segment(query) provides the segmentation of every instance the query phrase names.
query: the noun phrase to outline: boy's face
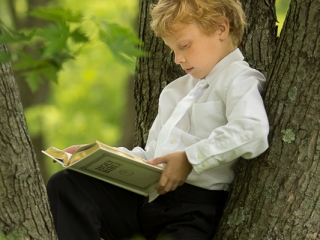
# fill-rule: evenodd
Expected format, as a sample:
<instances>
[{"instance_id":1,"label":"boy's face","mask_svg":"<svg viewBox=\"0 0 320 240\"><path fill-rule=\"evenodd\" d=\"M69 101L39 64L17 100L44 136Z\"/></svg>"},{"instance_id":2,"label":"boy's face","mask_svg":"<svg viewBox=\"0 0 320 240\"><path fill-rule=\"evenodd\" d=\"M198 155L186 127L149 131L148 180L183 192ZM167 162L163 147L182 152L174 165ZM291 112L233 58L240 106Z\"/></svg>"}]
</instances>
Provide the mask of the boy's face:
<instances>
[{"instance_id":1,"label":"boy's face","mask_svg":"<svg viewBox=\"0 0 320 240\"><path fill-rule=\"evenodd\" d=\"M182 24L178 25L177 31L173 34L169 36L163 38L165 44L171 48L175 55L175 63L180 65L187 73L191 74L194 78L199 79L206 77L217 63L230 52L229 45L224 42L225 38L221 38L221 36L225 30L223 27L218 29L210 35L206 34L194 23L190 24Z\"/></svg>"}]
</instances>

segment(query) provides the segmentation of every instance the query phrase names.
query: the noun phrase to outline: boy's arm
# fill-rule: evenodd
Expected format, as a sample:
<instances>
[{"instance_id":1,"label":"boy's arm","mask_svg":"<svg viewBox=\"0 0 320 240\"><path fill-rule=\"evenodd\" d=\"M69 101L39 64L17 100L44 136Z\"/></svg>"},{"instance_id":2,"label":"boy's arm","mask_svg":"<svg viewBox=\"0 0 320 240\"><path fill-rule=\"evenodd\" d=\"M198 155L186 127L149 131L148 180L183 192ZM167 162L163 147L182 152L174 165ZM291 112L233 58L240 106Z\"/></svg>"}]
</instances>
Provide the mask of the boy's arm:
<instances>
[{"instance_id":1,"label":"boy's arm","mask_svg":"<svg viewBox=\"0 0 320 240\"><path fill-rule=\"evenodd\" d=\"M150 164L154 165L163 164L164 162L165 166L158 184L156 188L159 194L164 194L170 191L174 191L177 187L183 185L188 176L192 169L192 165L190 164L184 151L178 152L171 153L161 157L159 157L149 161Z\"/></svg>"},{"instance_id":2,"label":"boy's arm","mask_svg":"<svg viewBox=\"0 0 320 240\"><path fill-rule=\"evenodd\" d=\"M185 149L189 161L193 166L194 169L199 175L215 167L232 161L240 157L250 159L258 156L268 148L268 138L269 127L268 120L260 92L262 91L261 78L259 78L259 73L254 74L252 71L247 71L232 81L227 90L226 111L227 124L213 130L208 138L202 140L190 146Z\"/></svg>"}]
</instances>

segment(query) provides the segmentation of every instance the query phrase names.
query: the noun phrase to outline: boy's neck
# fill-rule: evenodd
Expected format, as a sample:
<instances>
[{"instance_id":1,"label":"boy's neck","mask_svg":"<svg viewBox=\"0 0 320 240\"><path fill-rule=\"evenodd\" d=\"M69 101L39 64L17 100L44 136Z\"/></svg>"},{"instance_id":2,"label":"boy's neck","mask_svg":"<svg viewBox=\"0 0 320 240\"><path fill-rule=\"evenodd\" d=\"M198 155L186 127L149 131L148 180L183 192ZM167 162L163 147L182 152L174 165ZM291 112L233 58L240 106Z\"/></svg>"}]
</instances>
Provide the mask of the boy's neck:
<instances>
[{"instance_id":1,"label":"boy's neck","mask_svg":"<svg viewBox=\"0 0 320 240\"><path fill-rule=\"evenodd\" d=\"M237 49L238 46L235 45L232 40L230 36L230 35L224 40L223 41L222 45L223 49L223 58L230 54L232 52Z\"/></svg>"}]
</instances>

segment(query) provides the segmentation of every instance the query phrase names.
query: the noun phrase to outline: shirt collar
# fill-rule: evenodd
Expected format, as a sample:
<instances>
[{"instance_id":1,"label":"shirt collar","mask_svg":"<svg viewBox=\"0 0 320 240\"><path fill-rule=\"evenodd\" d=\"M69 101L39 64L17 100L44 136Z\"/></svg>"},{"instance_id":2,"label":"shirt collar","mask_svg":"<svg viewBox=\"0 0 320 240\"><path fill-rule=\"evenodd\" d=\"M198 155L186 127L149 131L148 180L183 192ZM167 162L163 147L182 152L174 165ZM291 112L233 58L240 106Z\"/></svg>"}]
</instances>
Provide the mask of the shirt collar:
<instances>
[{"instance_id":1,"label":"shirt collar","mask_svg":"<svg viewBox=\"0 0 320 240\"><path fill-rule=\"evenodd\" d=\"M207 81L208 85L209 84L214 80L215 76L216 76L226 67L233 62L238 61L243 61L244 59L244 57L239 49L239 47L232 52L226 56L215 65L215 66L208 75L203 79Z\"/></svg>"}]
</instances>

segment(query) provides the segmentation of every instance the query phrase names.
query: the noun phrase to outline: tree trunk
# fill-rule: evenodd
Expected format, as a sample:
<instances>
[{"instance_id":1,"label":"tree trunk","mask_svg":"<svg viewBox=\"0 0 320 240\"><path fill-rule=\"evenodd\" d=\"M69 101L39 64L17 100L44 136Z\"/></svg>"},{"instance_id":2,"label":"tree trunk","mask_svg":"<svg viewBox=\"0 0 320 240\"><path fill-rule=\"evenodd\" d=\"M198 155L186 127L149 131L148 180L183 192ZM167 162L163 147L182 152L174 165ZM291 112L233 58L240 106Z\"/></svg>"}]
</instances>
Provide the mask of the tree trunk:
<instances>
[{"instance_id":1,"label":"tree trunk","mask_svg":"<svg viewBox=\"0 0 320 240\"><path fill-rule=\"evenodd\" d=\"M268 72L273 59L276 45L277 37L277 30L276 23L277 21L275 7L275 0L260 0L256 1L248 0L242 0L242 5L247 17L247 26L244 34L242 43L239 47L244 55L246 60L250 65L252 67L262 72L268 80Z\"/></svg>"},{"instance_id":2,"label":"tree trunk","mask_svg":"<svg viewBox=\"0 0 320 240\"><path fill-rule=\"evenodd\" d=\"M133 75L131 75L127 78L126 97L125 109L122 122L122 134L120 139L118 145L119 146L125 147L129 149L132 149L133 145L134 135L133 134L135 130L135 121L136 115L135 106L134 93L134 80Z\"/></svg>"},{"instance_id":3,"label":"tree trunk","mask_svg":"<svg viewBox=\"0 0 320 240\"><path fill-rule=\"evenodd\" d=\"M46 194L44 183L41 177L35 154L33 150L25 119L17 85L16 85L9 62L0 65L0 144L0 239L7 239L11 240L22 239L56 239ZM0 44L0 54L3 54L7 50L4 44Z\"/></svg>"},{"instance_id":4,"label":"tree trunk","mask_svg":"<svg viewBox=\"0 0 320 240\"><path fill-rule=\"evenodd\" d=\"M279 40L276 36L275 0L241 0L248 19L248 23L242 45L240 47L250 65L264 73L268 80L265 98L265 102L271 127L269 136L270 146L266 153L253 160L241 160L239 166L237 175L232 188L218 232L215 239L219 240L230 239L242 240L257 239L320 239L320 222L320 179L319 175L320 167L318 163L320 159L320 106L319 102L320 98L320 0L312 1L293 0ZM179 67L175 65L169 51L164 45L161 39L155 38L149 26L149 5L157 0L141 0L140 5L140 23L139 36L144 43L144 50L149 53L149 57L139 59L136 74L135 93L137 113L135 145L144 146L149 129L156 115L159 94L165 85L182 74Z\"/></svg>"},{"instance_id":5,"label":"tree trunk","mask_svg":"<svg viewBox=\"0 0 320 240\"><path fill-rule=\"evenodd\" d=\"M34 92L31 90L28 84L25 80L25 76L17 72L15 74L15 78L19 88L22 103L25 110L32 107L46 103L50 92L51 91L50 86L51 83L47 80L44 80L40 85L39 83L38 89ZM15 7L18 4L14 2L16 1L8 0L8 3L12 17L12 19L14 26L17 30L21 30L25 28L43 27L47 23L43 20L31 16L27 16L21 20L17 14ZM33 144L34 150L37 156L38 161L43 179L44 179L46 183L50 176L45 166L45 156L40 151L46 148L42 132L40 132L31 138ZM26 3L29 11L37 7L42 7L48 4L51 0L27 0ZM34 55L34 51L29 48L25 48L24 51L27 51L29 55Z\"/></svg>"},{"instance_id":6,"label":"tree trunk","mask_svg":"<svg viewBox=\"0 0 320 240\"><path fill-rule=\"evenodd\" d=\"M238 175L234 183L233 190L226 208L219 232L215 239L235 239L239 240L260 239L320 239L320 233L320 184L320 167L319 163L320 157L320 102L320 0L312 1L292 0L284 26L274 54L272 64L268 70L269 80L265 98L265 102L271 127L269 136L270 148L265 154L254 160L241 162ZM267 45L261 49L263 53L271 47Z\"/></svg>"},{"instance_id":7,"label":"tree trunk","mask_svg":"<svg viewBox=\"0 0 320 240\"><path fill-rule=\"evenodd\" d=\"M167 84L183 74L182 69L173 62L173 55L170 54L170 50L163 42L160 38L156 38L150 26L150 4L155 4L158 0L141 0L139 8L139 37L143 43L143 50L148 53L148 56L143 58L138 58L135 76L135 90L136 108L137 114L135 136L134 145L143 146L145 145L150 127L157 114L158 106L158 99L162 90Z\"/></svg>"}]
</instances>

